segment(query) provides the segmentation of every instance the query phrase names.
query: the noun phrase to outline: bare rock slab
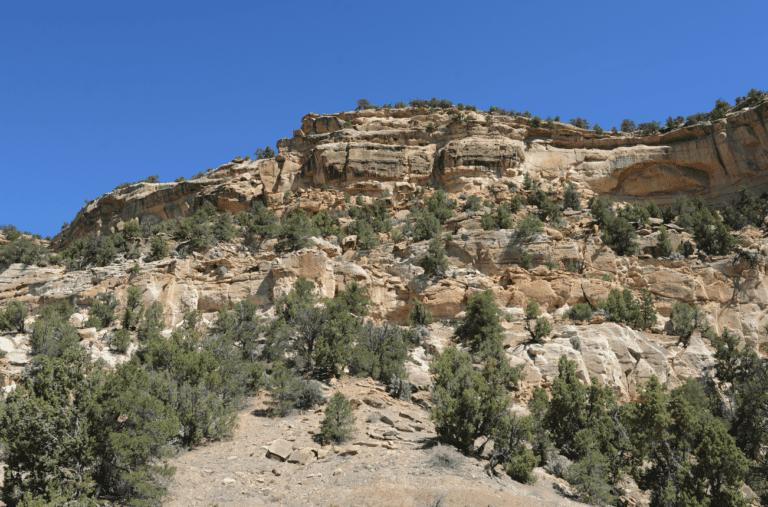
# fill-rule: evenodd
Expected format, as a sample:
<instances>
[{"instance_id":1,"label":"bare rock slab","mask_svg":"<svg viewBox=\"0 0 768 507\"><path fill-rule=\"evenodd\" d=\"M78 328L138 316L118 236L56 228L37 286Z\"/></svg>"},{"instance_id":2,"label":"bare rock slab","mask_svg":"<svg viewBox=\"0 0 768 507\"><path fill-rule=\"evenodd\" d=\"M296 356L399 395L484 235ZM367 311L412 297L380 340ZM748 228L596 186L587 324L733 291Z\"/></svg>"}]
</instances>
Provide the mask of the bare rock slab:
<instances>
[{"instance_id":1,"label":"bare rock slab","mask_svg":"<svg viewBox=\"0 0 768 507\"><path fill-rule=\"evenodd\" d=\"M276 459L282 461L286 461L290 457L293 452L293 444L283 439L278 439L269 446L267 454L267 458Z\"/></svg>"},{"instance_id":2,"label":"bare rock slab","mask_svg":"<svg viewBox=\"0 0 768 507\"><path fill-rule=\"evenodd\" d=\"M297 449L291 453L287 460L290 463L305 465L312 461L314 454L311 449Z\"/></svg>"}]
</instances>

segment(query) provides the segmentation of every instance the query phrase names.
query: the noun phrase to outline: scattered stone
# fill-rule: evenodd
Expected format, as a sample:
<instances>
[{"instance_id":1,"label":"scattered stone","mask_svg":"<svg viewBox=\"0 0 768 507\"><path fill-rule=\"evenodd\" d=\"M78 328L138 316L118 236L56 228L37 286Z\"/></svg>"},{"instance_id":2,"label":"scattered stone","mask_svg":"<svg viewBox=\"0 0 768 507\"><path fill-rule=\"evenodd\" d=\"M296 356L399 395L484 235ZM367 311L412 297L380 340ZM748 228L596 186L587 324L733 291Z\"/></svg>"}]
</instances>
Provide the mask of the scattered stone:
<instances>
[{"instance_id":1,"label":"scattered stone","mask_svg":"<svg viewBox=\"0 0 768 507\"><path fill-rule=\"evenodd\" d=\"M224 484L230 484L238 482L235 479L231 478L225 478L221 481L223 485Z\"/></svg>"},{"instance_id":2,"label":"scattered stone","mask_svg":"<svg viewBox=\"0 0 768 507\"><path fill-rule=\"evenodd\" d=\"M366 396L363 400L364 403L374 408L382 408L384 407L384 403L379 397L370 395L372 396Z\"/></svg>"},{"instance_id":3,"label":"scattered stone","mask_svg":"<svg viewBox=\"0 0 768 507\"><path fill-rule=\"evenodd\" d=\"M281 474L280 470L276 468L273 468L272 473L276 476L280 476Z\"/></svg>"},{"instance_id":4,"label":"scattered stone","mask_svg":"<svg viewBox=\"0 0 768 507\"><path fill-rule=\"evenodd\" d=\"M269 446L267 456L272 459L277 459L281 461L286 461L293 451L293 445L289 442L282 439L278 439Z\"/></svg>"},{"instance_id":5,"label":"scattered stone","mask_svg":"<svg viewBox=\"0 0 768 507\"><path fill-rule=\"evenodd\" d=\"M358 441L351 444L354 445L372 447L380 447L382 444L378 442L368 441Z\"/></svg>"},{"instance_id":6,"label":"scattered stone","mask_svg":"<svg viewBox=\"0 0 768 507\"><path fill-rule=\"evenodd\" d=\"M299 449L294 451L293 451L287 460L290 463L305 465L311 461L315 454L309 449Z\"/></svg>"},{"instance_id":7,"label":"scattered stone","mask_svg":"<svg viewBox=\"0 0 768 507\"><path fill-rule=\"evenodd\" d=\"M333 471L333 476L337 476L342 475L342 471L341 469L337 469Z\"/></svg>"},{"instance_id":8,"label":"scattered stone","mask_svg":"<svg viewBox=\"0 0 768 507\"><path fill-rule=\"evenodd\" d=\"M358 449L356 449L352 447L345 447L343 448L337 448L336 453L337 455L342 456L353 456L358 454L359 453Z\"/></svg>"},{"instance_id":9,"label":"scattered stone","mask_svg":"<svg viewBox=\"0 0 768 507\"><path fill-rule=\"evenodd\" d=\"M237 456L230 456L226 458L226 459L230 461L233 460L237 459Z\"/></svg>"},{"instance_id":10,"label":"scattered stone","mask_svg":"<svg viewBox=\"0 0 768 507\"><path fill-rule=\"evenodd\" d=\"M380 420L382 422L391 426L394 426L395 423L390 418L385 415L381 415Z\"/></svg>"}]
</instances>

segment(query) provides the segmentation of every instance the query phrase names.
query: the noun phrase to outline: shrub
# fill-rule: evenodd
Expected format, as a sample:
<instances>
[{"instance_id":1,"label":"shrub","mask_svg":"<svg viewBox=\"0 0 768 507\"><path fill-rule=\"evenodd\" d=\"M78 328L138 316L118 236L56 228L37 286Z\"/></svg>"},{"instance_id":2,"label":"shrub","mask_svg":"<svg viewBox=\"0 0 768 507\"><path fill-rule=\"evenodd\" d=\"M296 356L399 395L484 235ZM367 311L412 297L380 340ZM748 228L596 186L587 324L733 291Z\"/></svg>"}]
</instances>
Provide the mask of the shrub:
<instances>
[{"instance_id":1,"label":"shrub","mask_svg":"<svg viewBox=\"0 0 768 507\"><path fill-rule=\"evenodd\" d=\"M208 217L206 213L201 210L194 215L186 218L178 222L173 232L173 238L179 241L186 241L185 249L198 250L202 250L206 249L211 245L210 234L210 229L207 223Z\"/></svg>"},{"instance_id":2,"label":"shrub","mask_svg":"<svg viewBox=\"0 0 768 507\"><path fill-rule=\"evenodd\" d=\"M442 240L438 237L432 239L429 244L426 254L421 257L419 262L427 275L443 275L449 265L449 261L445 257L445 251L442 245Z\"/></svg>"},{"instance_id":3,"label":"shrub","mask_svg":"<svg viewBox=\"0 0 768 507\"><path fill-rule=\"evenodd\" d=\"M551 333L552 329L551 325L548 319L543 317L536 320L536 324L532 330L529 323L526 324L526 328L531 335L533 341L537 343L543 343L545 337L546 337Z\"/></svg>"},{"instance_id":4,"label":"shrub","mask_svg":"<svg viewBox=\"0 0 768 507\"><path fill-rule=\"evenodd\" d=\"M436 468L453 469L460 467L463 460L462 455L453 448L439 443L431 448L429 454L429 461L432 466Z\"/></svg>"},{"instance_id":5,"label":"shrub","mask_svg":"<svg viewBox=\"0 0 768 507\"><path fill-rule=\"evenodd\" d=\"M622 132L632 132L637 129L634 121L629 119L624 119L623 121L622 119L621 127L620 127Z\"/></svg>"},{"instance_id":6,"label":"shrub","mask_svg":"<svg viewBox=\"0 0 768 507\"><path fill-rule=\"evenodd\" d=\"M48 306L43 309L33 325L29 341L32 355L43 354L52 357L58 357L62 356L70 349L76 347L81 340L75 328L67 320L68 316L64 316L56 306Z\"/></svg>"},{"instance_id":7,"label":"shrub","mask_svg":"<svg viewBox=\"0 0 768 507\"><path fill-rule=\"evenodd\" d=\"M163 316L163 310L162 306L159 302L155 301L143 312L143 319L138 327L137 337L139 342L143 344L155 340L161 336L160 333L164 327Z\"/></svg>"},{"instance_id":8,"label":"shrub","mask_svg":"<svg viewBox=\"0 0 768 507\"><path fill-rule=\"evenodd\" d=\"M621 291L617 289L612 289L609 294L607 299L598 301L598 307L606 312L610 320L617 322L624 323L635 329L643 329L651 327L656 323L657 317L651 294L643 288L640 302L636 300L628 289Z\"/></svg>"},{"instance_id":9,"label":"shrub","mask_svg":"<svg viewBox=\"0 0 768 507\"><path fill-rule=\"evenodd\" d=\"M484 230L496 230L496 221L489 213L484 213L481 219L481 225Z\"/></svg>"},{"instance_id":10,"label":"shrub","mask_svg":"<svg viewBox=\"0 0 768 507\"><path fill-rule=\"evenodd\" d=\"M256 160L273 158L277 155L271 147L267 146L265 149L257 148L254 154Z\"/></svg>"},{"instance_id":11,"label":"shrub","mask_svg":"<svg viewBox=\"0 0 768 507\"><path fill-rule=\"evenodd\" d=\"M102 373L89 362L84 352L76 349L59 359L47 358L37 361L33 377L26 379L9 396L0 426L0 437L7 446L8 464L2 491L3 501L10 505L94 505L97 492L127 504L144 505L157 503L165 492L164 485L176 469L156 464L159 460L168 456L168 443L178 431L178 423L162 402L148 394L148 377L133 365L120 365L116 373Z\"/></svg>"},{"instance_id":12,"label":"shrub","mask_svg":"<svg viewBox=\"0 0 768 507\"><path fill-rule=\"evenodd\" d=\"M255 236L264 237L273 237L278 233L279 227L279 221L275 213L258 200L254 200L249 211L241 211L237 216L237 220L240 225L243 236L248 240Z\"/></svg>"},{"instance_id":13,"label":"shrub","mask_svg":"<svg viewBox=\"0 0 768 507\"><path fill-rule=\"evenodd\" d=\"M122 231L125 238L130 240L136 238L141 237L142 233L141 227L136 219L126 222Z\"/></svg>"},{"instance_id":14,"label":"shrub","mask_svg":"<svg viewBox=\"0 0 768 507\"><path fill-rule=\"evenodd\" d=\"M387 384L394 378L401 378L405 377L404 361L408 358L408 347L402 331L394 325L376 326L371 323L367 323L358 339L353 352L349 368L350 375L367 376Z\"/></svg>"},{"instance_id":15,"label":"shrub","mask_svg":"<svg viewBox=\"0 0 768 507\"><path fill-rule=\"evenodd\" d=\"M121 324L123 328L128 329L133 327L140 321L143 311L143 306L141 302L141 289L138 287L128 287L127 292L127 300L126 307L121 317Z\"/></svg>"},{"instance_id":16,"label":"shrub","mask_svg":"<svg viewBox=\"0 0 768 507\"><path fill-rule=\"evenodd\" d=\"M47 249L43 245L38 245L26 237L22 236L13 241L4 245L0 245L0 272L4 271L10 265L16 263L20 263L28 265L34 265L43 263L48 255Z\"/></svg>"},{"instance_id":17,"label":"shrub","mask_svg":"<svg viewBox=\"0 0 768 507\"><path fill-rule=\"evenodd\" d=\"M534 182L533 181L527 172L524 175L523 185L523 189L526 190L532 190L534 186Z\"/></svg>"},{"instance_id":18,"label":"shrub","mask_svg":"<svg viewBox=\"0 0 768 507\"><path fill-rule=\"evenodd\" d=\"M525 317L527 320L531 320L537 318L540 312L539 306L536 301L532 300L526 305Z\"/></svg>"},{"instance_id":19,"label":"shrub","mask_svg":"<svg viewBox=\"0 0 768 507\"><path fill-rule=\"evenodd\" d=\"M489 289L481 293L475 294L470 297L466 308L466 316L456 330L456 336L466 343L474 351L479 350L486 342L501 341L501 333L503 329L499 322L500 311L493 298L493 291Z\"/></svg>"},{"instance_id":20,"label":"shrub","mask_svg":"<svg viewBox=\"0 0 768 507\"><path fill-rule=\"evenodd\" d=\"M589 128L589 122L585 119L583 119L579 117L575 118L577 119L571 119L570 118L569 123L574 126L581 129L588 130Z\"/></svg>"},{"instance_id":21,"label":"shrub","mask_svg":"<svg viewBox=\"0 0 768 507\"><path fill-rule=\"evenodd\" d=\"M568 317L573 320L578 321L589 321L593 314L592 306L588 303L578 303L569 310Z\"/></svg>"},{"instance_id":22,"label":"shrub","mask_svg":"<svg viewBox=\"0 0 768 507\"><path fill-rule=\"evenodd\" d=\"M311 409L314 405L322 403L323 399L321 390L316 384L297 377L281 362L276 362L273 366L271 375L268 385L271 395L271 406L270 410L273 414L283 416L287 415L294 409Z\"/></svg>"},{"instance_id":23,"label":"shrub","mask_svg":"<svg viewBox=\"0 0 768 507\"><path fill-rule=\"evenodd\" d=\"M321 237L326 238L330 236L340 236L340 229L336 224L336 220L325 210L315 214L312 219L313 226L318 230Z\"/></svg>"},{"instance_id":24,"label":"shrub","mask_svg":"<svg viewBox=\"0 0 768 507\"><path fill-rule=\"evenodd\" d=\"M656 121L650 121L652 122L640 123L637 128L640 130L643 135L648 135L653 134L659 131L660 126L660 122Z\"/></svg>"},{"instance_id":25,"label":"shrub","mask_svg":"<svg viewBox=\"0 0 768 507\"><path fill-rule=\"evenodd\" d=\"M325 410L325 416L321 423L321 432L324 442L340 443L350 438L353 430L352 427L356 419L353 415L353 410L349 401L342 393L337 391L331 398Z\"/></svg>"},{"instance_id":26,"label":"shrub","mask_svg":"<svg viewBox=\"0 0 768 507\"><path fill-rule=\"evenodd\" d=\"M232 213L227 210L219 214L217 221L212 225L211 231L212 235L219 241L227 241L231 239L235 236L235 228Z\"/></svg>"},{"instance_id":27,"label":"shrub","mask_svg":"<svg viewBox=\"0 0 768 507\"><path fill-rule=\"evenodd\" d=\"M581 196L579 192L575 188L573 183L569 183L564 192L564 205L566 208L570 208L577 211L581 209Z\"/></svg>"},{"instance_id":28,"label":"shrub","mask_svg":"<svg viewBox=\"0 0 768 507\"><path fill-rule=\"evenodd\" d=\"M284 217L281 223L278 235L278 242L276 246L277 250L296 250L313 245L309 237L318 235L317 229L313 226L311 221L303 210L299 209Z\"/></svg>"},{"instance_id":29,"label":"shrub","mask_svg":"<svg viewBox=\"0 0 768 507\"><path fill-rule=\"evenodd\" d=\"M687 341L695 329L702 329L705 324L705 315L697 305L691 306L684 303L676 302L670 313L670 320L672 323L672 333Z\"/></svg>"},{"instance_id":30,"label":"shrub","mask_svg":"<svg viewBox=\"0 0 768 507\"><path fill-rule=\"evenodd\" d=\"M420 241L438 238L442 235L442 227L439 220L435 216L428 212L423 212L418 215L414 228L413 235L414 241Z\"/></svg>"},{"instance_id":31,"label":"shrub","mask_svg":"<svg viewBox=\"0 0 768 507\"><path fill-rule=\"evenodd\" d=\"M433 321L433 315L415 298L407 319L407 324L410 326L423 326L431 324Z\"/></svg>"},{"instance_id":32,"label":"shrub","mask_svg":"<svg viewBox=\"0 0 768 507\"><path fill-rule=\"evenodd\" d=\"M624 256L627 255L635 255L637 252L637 246L634 240L637 236L635 229L630 225L628 221L620 216L612 216L606 221L601 239L608 246L618 255Z\"/></svg>"},{"instance_id":33,"label":"shrub","mask_svg":"<svg viewBox=\"0 0 768 507\"><path fill-rule=\"evenodd\" d=\"M533 266L531 254L526 251L523 251L520 256L518 263L522 268L530 270Z\"/></svg>"},{"instance_id":34,"label":"shrub","mask_svg":"<svg viewBox=\"0 0 768 507\"><path fill-rule=\"evenodd\" d=\"M371 109L374 107L367 99L363 98L364 99L359 99L357 102L357 106L355 110L356 111L362 110Z\"/></svg>"},{"instance_id":35,"label":"shrub","mask_svg":"<svg viewBox=\"0 0 768 507\"><path fill-rule=\"evenodd\" d=\"M454 200L447 199L443 190L439 190L432 194L427 202L427 210L438 219L441 223L446 221L449 218L453 216L456 203Z\"/></svg>"},{"instance_id":36,"label":"shrub","mask_svg":"<svg viewBox=\"0 0 768 507\"><path fill-rule=\"evenodd\" d=\"M597 135L601 135L605 132L604 131L598 124L595 124L593 128L594 131Z\"/></svg>"},{"instance_id":37,"label":"shrub","mask_svg":"<svg viewBox=\"0 0 768 507\"><path fill-rule=\"evenodd\" d=\"M129 330L124 328L116 330L111 340L108 344L113 350L121 354L125 354L131 342L131 338Z\"/></svg>"},{"instance_id":38,"label":"shrub","mask_svg":"<svg viewBox=\"0 0 768 507\"><path fill-rule=\"evenodd\" d=\"M150 248L150 256L153 261L161 260L168 256L169 248L167 243L164 238L159 236L155 236L152 240Z\"/></svg>"},{"instance_id":39,"label":"shrub","mask_svg":"<svg viewBox=\"0 0 768 507\"><path fill-rule=\"evenodd\" d=\"M540 128L542 124L542 119L538 116L534 116L533 118L529 118L527 121L527 125L531 127L538 128Z\"/></svg>"},{"instance_id":40,"label":"shrub","mask_svg":"<svg viewBox=\"0 0 768 507\"><path fill-rule=\"evenodd\" d=\"M0 329L5 330L16 330L20 333L24 333L24 321L28 313L26 307L21 303L17 301L12 301L7 304L4 312L0 309Z\"/></svg>"},{"instance_id":41,"label":"shrub","mask_svg":"<svg viewBox=\"0 0 768 507\"><path fill-rule=\"evenodd\" d=\"M523 239L527 239L533 236L533 235L542 233L544 229L544 225L538 217L532 215L528 215L521 220L517 225L515 229L517 234Z\"/></svg>"},{"instance_id":42,"label":"shrub","mask_svg":"<svg viewBox=\"0 0 768 507\"><path fill-rule=\"evenodd\" d=\"M95 327L100 329L105 327L109 327L114 319L114 312L118 305L118 301L114 298L114 292L99 293L94 300L90 310L89 318L85 325L88 327Z\"/></svg>"},{"instance_id":43,"label":"shrub","mask_svg":"<svg viewBox=\"0 0 768 507\"><path fill-rule=\"evenodd\" d=\"M666 227L662 225L659 230L659 235L657 245L655 249L655 253L656 257L668 257L672 254L673 250Z\"/></svg>"},{"instance_id":44,"label":"shrub","mask_svg":"<svg viewBox=\"0 0 768 507\"><path fill-rule=\"evenodd\" d=\"M475 440L482 436L491 437L499 421L507 412L510 402L506 389L508 385L516 385L521 376L521 367L512 368L505 356L501 342L493 341L487 351L480 371L474 370L472 357L467 352L459 352L455 346L451 346L433 360L429 367L433 377L432 400L434 404L431 415L435 423L435 430L441 440L457 447L463 451L473 451Z\"/></svg>"},{"instance_id":45,"label":"shrub","mask_svg":"<svg viewBox=\"0 0 768 507\"><path fill-rule=\"evenodd\" d=\"M469 210L474 211L479 211L482 206L481 198L476 195L470 195L467 199L465 203L464 210L467 211Z\"/></svg>"}]
</instances>

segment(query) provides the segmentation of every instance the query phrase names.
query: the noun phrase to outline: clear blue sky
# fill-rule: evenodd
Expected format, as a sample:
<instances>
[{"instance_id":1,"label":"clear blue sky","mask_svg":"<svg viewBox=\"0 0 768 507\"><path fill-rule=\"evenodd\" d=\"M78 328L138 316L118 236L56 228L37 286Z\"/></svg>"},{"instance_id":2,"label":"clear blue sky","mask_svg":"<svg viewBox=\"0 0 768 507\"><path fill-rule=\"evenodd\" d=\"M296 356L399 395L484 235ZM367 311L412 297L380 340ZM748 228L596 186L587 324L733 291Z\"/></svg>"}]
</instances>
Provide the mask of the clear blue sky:
<instances>
[{"instance_id":1,"label":"clear blue sky","mask_svg":"<svg viewBox=\"0 0 768 507\"><path fill-rule=\"evenodd\" d=\"M71 221L87 199L93 199L125 181L136 181L154 173L164 182L216 166L292 135L304 113L350 111L363 96L375 104L435 96L487 109L490 105L568 119L580 116L607 129L627 118L640 122L710 110L718 97L730 102L753 87L768 89L766 26L768 2L657 1L440 2L412 1L369 2L332 1L284 2L150 2L8 1L0 3L0 221L44 236L56 234L64 221Z\"/></svg>"}]
</instances>

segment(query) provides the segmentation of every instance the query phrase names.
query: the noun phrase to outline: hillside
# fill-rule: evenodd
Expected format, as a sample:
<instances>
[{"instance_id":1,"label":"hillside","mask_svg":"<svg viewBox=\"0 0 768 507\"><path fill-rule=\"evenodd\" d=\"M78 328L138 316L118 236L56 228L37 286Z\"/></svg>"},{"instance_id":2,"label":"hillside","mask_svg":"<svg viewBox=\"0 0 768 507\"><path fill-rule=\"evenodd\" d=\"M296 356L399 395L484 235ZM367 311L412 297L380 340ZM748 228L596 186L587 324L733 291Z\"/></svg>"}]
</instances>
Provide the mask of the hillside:
<instances>
[{"instance_id":1,"label":"hillside","mask_svg":"<svg viewBox=\"0 0 768 507\"><path fill-rule=\"evenodd\" d=\"M414 397L406 401L391 398L384 384L336 372L305 371L305 376L320 378L325 399L341 389L356 403L357 431L345 448L324 446L306 435L318 433L322 409L292 414L286 419L264 417L270 390L268 382L240 408L233 442L209 442L170 459L179 469L170 487L169 505L259 505L261 500L293 505L416 505L429 500L420 489L447 491L446 505L496 505L527 501L532 505L567 505L559 490L581 498L548 468L533 468L539 485L523 486L501 473L492 479L483 468L490 454L460 456L452 468L431 467L428 476L411 481L406 493L395 491L383 478L403 484L408 466L423 470L438 434L428 412L435 404L430 362L454 344L466 351L456 332L467 317L469 299L487 292L500 310L500 337L506 362L524 375L510 395L512 413L526 417L536 387L552 392L562 355L574 363L575 376L588 386L595 380L609 387L620 404L637 402L654 376L671 390L686 385L688 379L713 379L717 359L714 339L728 333L763 359L768 355L766 200L758 195L768 188L768 100L732 108L721 120L665 129L653 135L598 133L562 123L534 125L525 117L447 108L370 109L327 115L307 114L291 138L279 140L275 158L232 161L189 181L127 184L88 203L58 236L38 243L56 255L39 254L39 266L15 261L0 272L0 307L20 302L29 312L22 329L0 333L2 383L6 397L29 372L33 326L43 307L65 301L74 306L69 319L91 361L102 359L113 369L141 350L137 326L129 326L131 342L124 354L111 348L132 288L144 306L161 303L163 338L184 327L190 311L200 312L202 335L221 328L219 311L249 302L255 323L267 324L282 316L275 302L291 294L300 278L313 282L315 301L336 297L358 282L370 299L369 314L349 312L375 324L421 329L403 366ZM609 303L614 289L651 303L658 315L645 325L623 318ZM295 433L292 448L312 449L301 466L281 462L273 474L265 448L288 433ZM95 301L104 293L114 293L118 312L100 326L87 325ZM304 212L314 224L297 221L294 244L268 218L270 212L284 224ZM702 316L686 331L673 316L682 303L701 310ZM649 502L629 478L617 495L630 504ZM406 324L417 301L435 320L420 328ZM447 265L425 273L436 249L432 235L443 249ZM543 317L553 330L537 340L531 327ZM264 484L283 484L289 476L298 480L283 492ZM405 423L393 441L380 433ZM538 316L525 318L532 300L541 308ZM240 468L226 468L230 448ZM257 455L244 464L246 447ZM372 393L386 402L365 401ZM224 469L234 480L222 484ZM0 246L12 244L0 232ZM764 457L765 442L754 452ZM394 421L380 424L382 414Z\"/></svg>"}]
</instances>

